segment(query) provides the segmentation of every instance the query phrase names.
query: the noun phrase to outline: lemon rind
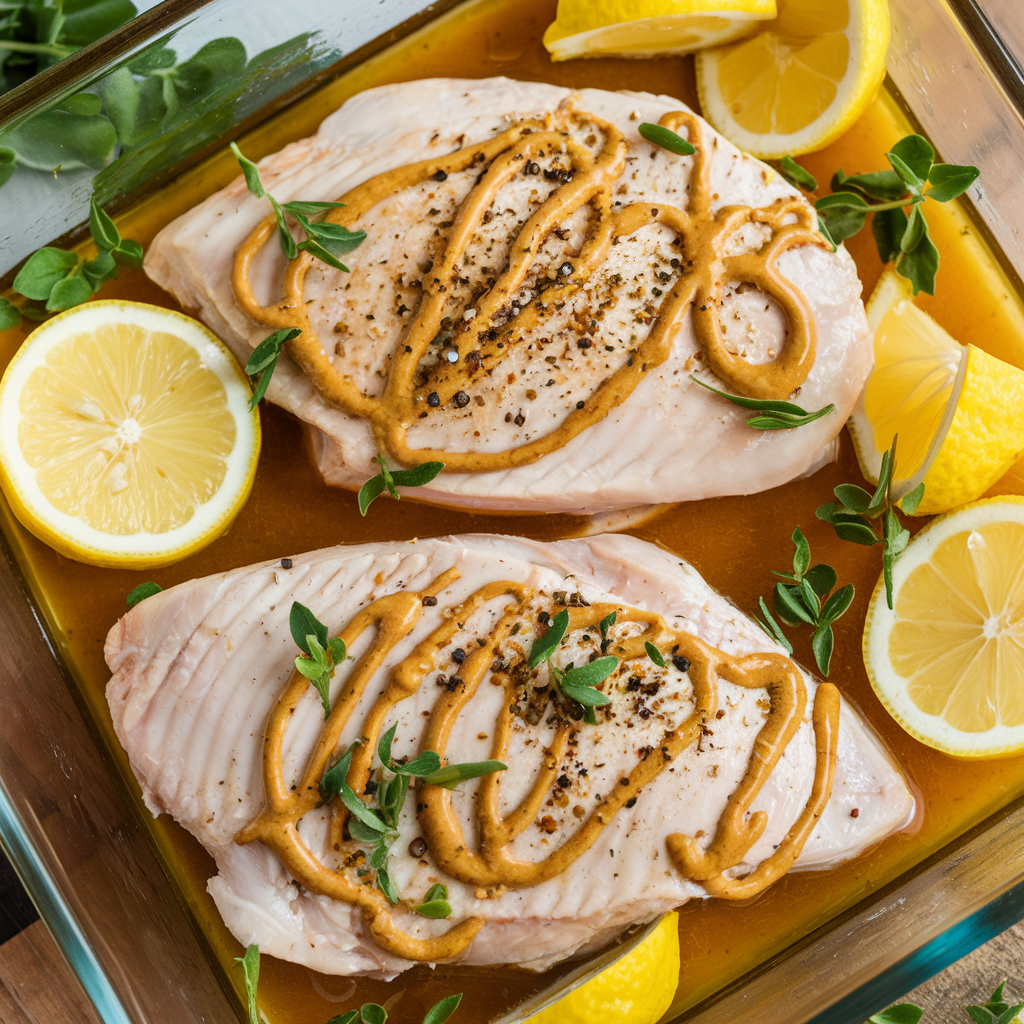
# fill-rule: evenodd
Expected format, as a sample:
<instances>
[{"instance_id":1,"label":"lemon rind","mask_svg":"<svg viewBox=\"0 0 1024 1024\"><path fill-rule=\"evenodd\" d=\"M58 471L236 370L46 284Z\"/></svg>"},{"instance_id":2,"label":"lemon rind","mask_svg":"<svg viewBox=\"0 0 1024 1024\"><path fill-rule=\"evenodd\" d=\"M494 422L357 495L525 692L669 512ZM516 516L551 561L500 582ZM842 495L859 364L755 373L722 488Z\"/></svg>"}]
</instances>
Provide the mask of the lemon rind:
<instances>
[{"instance_id":1,"label":"lemon rind","mask_svg":"<svg viewBox=\"0 0 1024 1024\"><path fill-rule=\"evenodd\" d=\"M251 492L261 445L258 411L248 412L249 389L247 378L228 349L210 330L184 314L149 304L117 300L99 300L66 311L45 322L28 337L9 364L0 383L0 486L16 518L28 531L68 558L107 567L152 568L178 561L212 541L229 527ZM44 361L47 353L68 335L62 330L73 317L76 332L112 322L135 324L153 330L168 331L168 318L175 318L177 335L198 351L203 362L223 384L236 430L234 447L226 459L227 467L223 482L211 499L198 507L187 523L163 533L106 534L55 508L45 498L17 442L20 413L17 402L29 374ZM234 457L249 448L249 459Z\"/></svg>"},{"instance_id":2,"label":"lemon rind","mask_svg":"<svg viewBox=\"0 0 1024 1024\"><path fill-rule=\"evenodd\" d=\"M983 732L969 733L957 729L941 718L922 711L896 686L884 686L875 669L875 662L884 667L889 665L887 650L891 632L896 620L895 612L888 609L885 599L884 578L880 577L870 598L862 642L863 661L872 688L884 708L907 733L925 745L951 756L965 760L979 760L1006 757L1024 751L1024 726L999 726ZM893 604L897 606L900 589L912 571L925 562L938 545L958 532L999 522L1010 521L1024 524L1024 496L1001 496L977 501L935 519L921 530L896 562L893 569ZM890 667L883 674L894 680L903 679ZM1015 510L1013 515L1006 515L1007 510Z\"/></svg>"}]
</instances>

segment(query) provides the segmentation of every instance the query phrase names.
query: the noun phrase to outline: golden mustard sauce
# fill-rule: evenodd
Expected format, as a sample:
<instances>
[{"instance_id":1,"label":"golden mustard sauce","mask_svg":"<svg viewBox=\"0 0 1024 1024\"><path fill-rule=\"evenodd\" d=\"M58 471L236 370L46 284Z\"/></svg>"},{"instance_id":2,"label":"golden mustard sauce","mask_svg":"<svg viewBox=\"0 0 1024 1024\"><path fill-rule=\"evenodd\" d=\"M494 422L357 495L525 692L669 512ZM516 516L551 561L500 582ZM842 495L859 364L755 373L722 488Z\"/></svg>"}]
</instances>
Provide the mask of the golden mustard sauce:
<instances>
[{"instance_id":1,"label":"golden mustard sauce","mask_svg":"<svg viewBox=\"0 0 1024 1024\"><path fill-rule=\"evenodd\" d=\"M365 394L325 348L310 319L304 284L315 257L303 250L287 263L279 302L263 307L254 296L250 281L250 265L267 243L277 244L277 222L273 212L254 228L235 254L231 280L237 302L253 320L275 329L297 328L301 333L286 346L325 402L372 425L379 449L406 466L441 459L449 472L483 472L527 465L560 448L626 400L647 373L669 358L673 338L691 316L703 362L742 395L760 399L787 399L804 382L815 360L815 323L804 296L777 270L777 260L786 250L807 243L827 247L817 231L814 211L800 199L779 200L766 208L730 205L713 214L707 140L698 118L684 111L666 113L659 124L673 131L682 130L695 148L686 211L665 203L634 203L614 211L614 189L625 169L629 147L620 128L567 102L543 119L524 120L488 140L379 174L339 198L344 208L329 211L324 220L356 229L365 214L403 189L481 166L479 180L460 205L440 260L422 275L419 306L390 356L384 394L378 397ZM671 228L689 255L655 313L647 335L586 400L578 401L558 427L535 439L493 453L410 448L407 439L408 426L465 393L475 377L491 374L532 329L541 329L604 264L614 243L654 223ZM415 377L442 326L451 288L460 280L467 248L486 220L502 187L538 157L556 155L566 158L565 179L534 212L511 243L507 267L488 290L473 301L474 317L460 321L452 343L465 352L458 369L416 388ZM727 348L718 310L724 281L751 283L778 302L788 321L787 339L771 361L756 366ZM583 206L591 208L588 235L578 253L536 285L542 293L511 313L513 297L526 285L547 237ZM768 228L771 236L756 252L726 257L726 245L748 223ZM572 127L601 131L604 141L597 156L571 135ZM334 330L353 330L341 321Z\"/></svg>"},{"instance_id":2,"label":"golden mustard sauce","mask_svg":"<svg viewBox=\"0 0 1024 1024\"><path fill-rule=\"evenodd\" d=\"M861 659L861 636L867 603L881 570L877 551L841 542L813 515L838 483L862 481L845 431L838 461L812 476L757 495L728 497L676 505L632 533L680 553L716 588L750 614L771 587L770 571L790 564L793 526L802 526L817 560L830 563L858 591L851 609L838 623L830 679L876 730L903 769L920 801L914 827L830 872L789 872L754 901L694 900L680 908L681 969L675 1011L691 1007L815 930L1024 792L1024 757L974 762L954 760L914 741L893 722L871 692ZM105 634L125 609L124 596L146 577L165 587L196 577L327 545L476 531L513 533L547 541L576 532L583 521L572 516L490 516L380 499L363 520L351 493L324 487L304 451L300 424L278 408L263 407L263 455L252 495L229 532L197 556L151 574L95 568L64 559L25 532L2 505L6 534L77 685L80 700L136 803L172 882L208 944L212 961L237 996L242 978L232 959L243 951L226 930L205 888L215 864L196 841L168 818L151 819L115 737L103 693L109 674L101 654ZM381 84L427 77L504 75L572 87L618 88L669 94L697 109L692 61L674 58L633 61L604 59L551 64L539 38L554 17L556 0L484 0L443 19L326 85L250 132L240 144L255 159L314 132L320 121L354 93ZM512 966L490 968L416 967L391 983L324 976L266 956L260 971L260 1004L271 1024L319 1024L368 1000L386 1004L393 1024L419 1024L426 1009L451 992L465 992L457 1020L484 1022L565 972L565 965L539 976ZM917 299L953 336L1024 368L1024 305L984 240L957 204L929 204L929 226L941 255L935 296ZM839 166L850 172L881 169L891 145L913 128L894 98L884 92L840 140L800 161L825 182ZM118 219L122 234L148 245L160 228L239 175L237 161L226 151L214 155ZM174 301L139 272L121 268L119 280L104 285L103 298L130 298L176 308ZM883 270L869 231L847 241L868 295ZM20 328L0 334L0 353L5 364L28 331ZM813 665L808 632L794 631L796 660Z\"/></svg>"},{"instance_id":3,"label":"golden mustard sauce","mask_svg":"<svg viewBox=\"0 0 1024 1024\"><path fill-rule=\"evenodd\" d=\"M542 768L528 795L505 817L499 812L500 772L481 779L475 820L479 851L473 851L443 786L422 783L416 791L416 812L431 859L450 877L476 888L479 899L490 891L530 887L558 877L592 846L606 825L687 748L697 742L718 711L718 679L767 693L769 706L741 782L728 799L709 848L702 849L697 838L672 833L666 838L671 859L679 872L721 898L746 899L763 891L793 866L832 792L841 697L833 684L823 683L816 690L812 719L816 742L815 776L805 809L770 857L742 878L727 878L724 873L742 862L767 825L766 812L749 810L803 721L807 697L803 676L790 659L770 652L731 657L686 632L670 630L661 615L607 603L568 607L568 631L592 629L612 614L617 629L628 623L643 624L642 632L601 645L620 660L612 679L630 662L647 657L647 644L684 661L693 689L693 711L677 728L667 731L656 745L659 756L644 756L571 836L541 860L515 859L507 847L535 820L553 784L562 756L579 728L566 720L557 727ZM349 810L338 800L332 801L327 846L341 868L323 863L299 833L298 822L321 803L320 784L353 712L392 649L416 627L426 598L433 599L460 576L454 566L421 591L402 591L376 598L338 633L349 649L367 629L375 631L370 647L349 672L297 783L286 780L284 746L288 724L310 684L297 670L285 686L268 721L263 746L264 809L235 836L240 845L259 840L275 852L304 889L360 907L366 925L380 948L401 958L431 963L463 954L485 922L471 915L440 936L419 940L402 931L389 901L367 872L361 879L351 865L361 863L363 845L344 839ZM444 621L402 661L388 671L388 682L361 722L346 781L355 793L366 792L373 757L389 710L417 691L463 623L490 600L507 596L513 599L484 641L469 652L459 669L460 685L439 695L426 724L420 747L445 757L452 727L485 678L502 681L506 694L494 732L491 760L507 763L516 703L516 670L526 656L496 672L492 666L504 642L532 621L534 591L513 581L494 581L443 613ZM548 621L555 610L539 609Z\"/></svg>"}]
</instances>

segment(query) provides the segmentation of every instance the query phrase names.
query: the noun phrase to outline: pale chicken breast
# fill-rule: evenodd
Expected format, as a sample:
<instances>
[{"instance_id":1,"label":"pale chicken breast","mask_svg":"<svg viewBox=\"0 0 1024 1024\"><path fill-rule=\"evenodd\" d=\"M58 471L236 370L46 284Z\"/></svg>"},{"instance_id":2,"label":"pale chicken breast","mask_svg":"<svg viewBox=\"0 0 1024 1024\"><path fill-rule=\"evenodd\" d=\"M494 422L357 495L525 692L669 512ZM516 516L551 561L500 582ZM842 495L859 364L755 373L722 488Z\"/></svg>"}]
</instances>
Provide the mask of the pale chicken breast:
<instances>
[{"instance_id":1,"label":"pale chicken breast","mask_svg":"<svg viewBox=\"0 0 1024 1024\"><path fill-rule=\"evenodd\" d=\"M227 341L242 363L265 336L301 314L307 327L301 359L318 384L285 355L267 394L310 425L315 458L327 483L354 488L380 469L372 460L381 448L395 466L439 459L449 468L413 495L433 502L486 509L585 513L767 489L812 471L826 461L872 365L871 341L853 261L842 247L833 253L814 232L814 212L772 168L742 153L672 97L561 87L502 79L472 81L437 79L376 88L355 96L324 121L317 134L259 162L264 185L280 202L365 196L381 175L423 160L422 172L337 215L368 238L346 258L351 274L311 261L289 305L281 295L286 259L272 234L242 274L253 294L242 303L231 279L241 245L270 213L268 202L249 194L241 177L163 229L147 253L146 272ZM691 374L728 391L737 380L722 380L722 360L752 379L768 373L796 351L804 320L816 338L811 363L770 397L790 398L809 411L834 403L836 412L796 430L756 431L745 424L751 414L692 383ZM642 140L637 127L667 117L699 147L697 156L678 156ZM555 141L531 151L529 134L515 134L525 118L547 127ZM606 229L613 234L601 258L588 263L588 246ZM669 315L673 295L688 296L699 278L708 285ZM490 145L495 151L459 164L459 154ZM724 226L713 245L701 231L713 222ZM493 195L466 213L494 176ZM803 243L771 247L799 229ZM661 331L664 347L657 359L648 358ZM600 178L604 183L596 196L582 186Z\"/></svg>"},{"instance_id":2,"label":"pale chicken breast","mask_svg":"<svg viewBox=\"0 0 1024 1024\"><path fill-rule=\"evenodd\" d=\"M332 548L186 583L141 602L111 629L104 652L113 675L106 690L114 726L153 813L169 813L201 841L218 863L208 888L233 935L265 952L327 973L393 976L417 962L512 963L535 969L596 948L629 925L651 919L695 897L747 898L787 869L833 868L907 824L915 805L902 774L852 707L783 656L762 631L674 555L628 536L611 535L546 544L508 537L474 536ZM410 789L386 865L401 901L391 909L366 868L366 846L335 830L342 805L313 792L293 823L306 854L294 861L264 828L277 807L298 807L312 761L334 728L322 766L347 749L367 758L390 726L397 726L392 756L403 760L435 748L450 763L501 760L508 769L446 790L436 785ZM599 687L612 700L588 724L579 707L561 697L546 662L531 672L524 659L563 609L573 620L550 664L563 670L600 656L617 658L617 668ZM319 695L292 669L297 650L288 627L293 601L306 605L334 634L349 630L349 658L333 676L327 725ZM411 910L438 882L447 887L452 917L433 921ZM351 624L385 606L404 624L393 636L383 624L358 635ZM371 807L380 773L360 776L355 759L347 778ZM356 894L363 904L316 891L322 880ZM639 641L652 636L666 665L660 667ZM280 752L270 777L264 776L263 750ZM785 720L790 731L780 740L769 735Z\"/></svg>"}]
</instances>

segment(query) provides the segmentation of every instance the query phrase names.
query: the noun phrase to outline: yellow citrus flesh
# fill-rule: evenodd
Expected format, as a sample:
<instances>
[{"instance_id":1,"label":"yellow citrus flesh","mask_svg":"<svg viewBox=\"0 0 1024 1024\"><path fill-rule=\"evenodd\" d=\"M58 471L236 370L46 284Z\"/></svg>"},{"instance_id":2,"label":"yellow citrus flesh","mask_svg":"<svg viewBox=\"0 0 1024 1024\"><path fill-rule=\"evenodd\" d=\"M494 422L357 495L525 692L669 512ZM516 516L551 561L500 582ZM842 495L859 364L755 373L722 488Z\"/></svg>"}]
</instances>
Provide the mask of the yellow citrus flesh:
<instances>
[{"instance_id":1,"label":"yellow citrus flesh","mask_svg":"<svg viewBox=\"0 0 1024 1024\"><path fill-rule=\"evenodd\" d=\"M854 123L874 97L883 80L889 35L888 0L778 0L778 17L760 25L752 38L701 52L697 58L697 85L703 114L715 128L742 149L764 159L815 151L831 143Z\"/></svg>"},{"instance_id":2,"label":"yellow citrus flesh","mask_svg":"<svg viewBox=\"0 0 1024 1024\"><path fill-rule=\"evenodd\" d=\"M902 495L924 481L926 491L916 513L922 515L948 511L979 498L1011 468L1024 449L1024 372L973 346L962 346L911 301L907 286L889 269L880 280L867 306L869 323L875 332L875 366L849 423L861 469L869 480L876 482L882 454L898 436L895 494Z\"/></svg>"},{"instance_id":3,"label":"yellow citrus flesh","mask_svg":"<svg viewBox=\"0 0 1024 1024\"><path fill-rule=\"evenodd\" d=\"M913 539L894 567L894 609L888 609L881 580L870 602L864 641L865 662L871 684L885 707L909 733L928 745L957 757L978 758L1004 756L1024 750L1024 498L997 498L978 502L936 520Z\"/></svg>"},{"instance_id":4,"label":"yellow citrus flesh","mask_svg":"<svg viewBox=\"0 0 1024 1024\"><path fill-rule=\"evenodd\" d=\"M678 985L680 958L678 931L678 915L673 912L666 915L656 929L635 948L598 975L557 1002L529 1018L530 1024L599 1024L604 1021L613 1021L617 1024L656 1024L670 1007Z\"/></svg>"},{"instance_id":5,"label":"yellow citrus flesh","mask_svg":"<svg viewBox=\"0 0 1024 1024\"><path fill-rule=\"evenodd\" d=\"M559 0L556 19L545 32L544 44L555 61L594 56L650 57L659 55L684 53L734 40L752 31L760 21L773 18L776 13L776 0Z\"/></svg>"},{"instance_id":6,"label":"yellow citrus flesh","mask_svg":"<svg viewBox=\"0 0 1024 1024\"><path fill-rule=\"evenodd\" d=\"M167 564L193 553L224 531L247 498L255 473L260 441L258 414L247 410L250 393L246 379L229 352L204 326L180 314L138 302L91 302L58 315L29 335L0 382L0 483L17 517L27 529L68 557L100 565L140 568Z\"/></svg>"}]
</instances>

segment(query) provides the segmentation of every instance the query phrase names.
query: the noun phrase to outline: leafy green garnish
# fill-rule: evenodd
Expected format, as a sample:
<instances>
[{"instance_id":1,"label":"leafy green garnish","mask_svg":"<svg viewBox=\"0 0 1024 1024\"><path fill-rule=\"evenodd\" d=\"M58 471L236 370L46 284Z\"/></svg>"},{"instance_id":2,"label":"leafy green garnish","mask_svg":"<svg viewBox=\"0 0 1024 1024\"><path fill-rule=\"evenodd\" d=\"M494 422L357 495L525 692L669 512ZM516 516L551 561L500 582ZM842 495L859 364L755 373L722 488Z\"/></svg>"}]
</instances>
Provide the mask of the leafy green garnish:
<instances>
[{"instance_id":1,"label":"leafy green garnish","mask_svg":"<svg viewBox=\"0 0 1024 1024\"><path fill-rule=\"evenodd\" d=\"M543 662L548 660L563 640L569 625L569 612L564 609L550 619L547 632L534 641L528 660L528 664L531 669L535 669Z\"/></svg>"},{"instance_id":2,"label":"leafy green garnish","mask_svg":"<svg viewBox=\"0 0 1024 1024\"><path fill-rule=\"evenodd\" d=\"M0 330L8 330L17 327L21 321L21 314L18 308L7 299L0 297Z\"/></svg>"},{"instance_id":3,"label":"leafy green garnish","mask_svg":"<svg viewBox=\"0 0 1024 1024\"><path fill-rule=\"evenodd\" d=\"M257 944L252 944L247 947L243 957L234 957L234 962L242 965L246 991L249 1024L261 1024L261 1020L257 1002L257 990L260 968L260 952Z\"/></svg>"},{"instance_id":4,"label":"leafy green garnish","mask_svg":"<svg viewBox=\"0 0 1024 1024\"><path fill-rule=\"evenodd\" d=\"M772 572L781 579L775 584L774 601L776 612L786 625L792 626L804 623L814 627L811 640L815 660L822 675L828 677L834 644L832 624L847 611L854 597L854 586L849 584L832 593L838 579L835 570L827 564L810 565L811 558L809 544L798 526L793 532L794 551L792 572ZM765 632L792 653L792 645L762 598L759 603L764 620L754 618Z\"/></svg>"},{"instance_id":5,"label":"leafy green garnish","mask_svg":"<svg viewBox=\"0 0 1024 1024\"><path fill-rule=\"evenodd\" d=\"M595 688L602 682L615 672L619 663L617 657L607 656L576 668L571 663L563 670L549 663L549 669L556 683L566 697L588 708L603 706L611 704L611 698Z\"/></svg>"},{"instance_id":6,"label":"leafy green garnish","mask_svg":"<svg viewBox=\"0 0 1024 1024\"><path fill-rule=\"evenodd\" d=\"M126 598L126 605L128 609L132 609L143 600L163 591L162 588L154 582L149 581L140 584L129 593Z\"/></svg>"},{"instance_id":7,"label":"leafy green garnish","mask_svg":"<svg viewBox=\"0 0 1024 1024\"><path fill-rule=\"evenodd\" d=\"M366 238L366 231L352 231L345 226L323 221L311 221L309 217L326 215L330 210L345 206L340 202L293 201L281 204L265 189L256 164L244 156L233 141L229 146L241 166L248 190L256 197L268 200L273 210L277 224L280 243L289 261L295 259L300 251L306 251L318 259L343 272L349 272L349 268L340 261L339 257L357 248ZM297 244L285 217L286 213L291 214L307 236Z\"/></svg>"},{"instance_id":8,"label":"leafy green garnish","mask_svg":"<svg viewBox=\"0 0 1024 1024\"><path fill-rule=\"evenodd\" d=\"M967 1006L965 1010L975 1024L1010 1024L1024 1008L1024 1002L1011 1006L1004 999L1005 980L995 990L985 1004Z\"/></svg>"},{"instance_id":9,"label":"leafy green garnish","mask_svg":"<svg viewBox=\"0 0 1024 1024\"><path fill-rule=\"evenodd\" d=\"M382 766L376 772L375 790L376 808L363 801L346 782L356 742L325 771L319 785L321 796L325 801L337 796L351 813L348 825L352 839L372 846L367 863L375 872L378 887L393 905L400 899L386 866L391 846L398 837L398 823L412 777L419 777L426 783L454 789L460 782L507 769L506 765L498 761L442 765L440 756L435 751L425 751L408 763L397 762L390 756L397 727L397 723L380 737L377 752ZM426 903L437 902L429 893ZM425 916L444 916L448 915L426 913Z\"/></svg>"},{"instance_id":10,"label":"leafy green garnish","mask_svg":"<svg viewBox=\"0 0 1024 1024\"><path fill-rule=\"evenodd\" d=\"M352 1010L331 1018L326 1024L386 1024L388 1016L386 1010L378 1004L368 1003L363 1005L357 1010ZM459 993L444 998L432 1007L423 1018L422 1024L445 1024L459 1005L463 995Z\"/></svg>"},{"instance_id":11,"label":"leafy green garnish","mask_svg":"<svg viewBox=\"0 0 1024 1024\"><path fill-rule=\"evenodd\" d=\"M697 151L692 144L672 130L657 124L644 122L639 125L638 131L641 137L652 144L678 155L684 156L693 154Z\"/></svg>"},{"instance_id":12,"label":"leafy green garnish","mask_svg":"<svg viewBox=\"0 0 1024 1024\"><path fill-rule=\"evenodd\" d=\"M651 641L645 641L645 649L650 660L660 667L666 667L665 659L657 647Z\"/></svg>"},{"instance_id":13,"label":"leafy green garnish","mask_svg":"<svg viewBox=\"0 0 1024 1024\"><path fill-rule=\"evenodd\" d=\"M917 1024L923 1015L923 1010L914 1004L905 1003L890 1007L872 1016L869 1020L870 1024Z\"/></svg>"},{"instance_id":14,"label":"leafy green garnish","mask_svg":"<svg viewBox=\"0 0 1024 1024\"><path fill-rule=\"evenodd\" d=\"M122 239L114 222L92 197L90 201L90 230L99 251L94 259L86 260L74 253L51 246L43 247L31 255L20 269L13 282L13 290L31 301L20 313L33 319L41 319L48 313L65 310L88 301L104 282L117 277L117 264L139 267L142 263L143 251L141 244L129 239Z\"/></svg>"},{"instance_id":15,"label":"leafy green garnish","mask_svg":"<svg viewBox=\"0 0 1024 1024\"><path fill-rule=\"evenodd\" d=\"M917 510L924 493L923 482L899 501L892 501L891 488L896 462L897 438L894 438L891 449L883 454L879 472L879 482L873 495L857 485L843 484L833 490L839 502L822 505L816 511L817 518L831 524L840 539L867 546L883 544L883 574L888 608L893 608L892 574L895 561L906 547L910 539L909 531L904 528L897 513L897 506L908 515ZM873 522L880 519L881 531L877 534Z\"/></svg>"},{"instance_id":16,"label":"leafy green garnish","mask_svg":"<svg viewBox=\"0 0 1024 1024\"><path fill-rule=\"evenodd\" d=\"M864 229L869 213L873 217L872 231L882 262L894 261L896 272L910 280L914 295L922 291L933 294L940 255L931 238L923 207L927 200L946 203L960 196L975 182L980 173L977 167L936 163L934 150L924 137L912 134L900 139L886 155L892 169L848 176L840 168L831 180L832 194L819 198L815 204L825 235L835 245Z\"/></svg>"},{"instance_id":17,"label":"leafy green garnish","mask_svg":"<svg viewBox=\"0 0 1024 1024\"><path fill-rule=\"evenodd\" d=\"M769 400L757 400L731 394L717 389L690 375L690 379L702 387L742 407L760 411L762 415L751 417L746 421L748 426L761 430L776 429L791 429L807 424L834 412L835 406L831 403L819 410L809 413L797 405L785 401Z\"/></svg>"},{"instance_id":18,"label":"leafy green garnish","mask_svg":"<svg viewBox=\"0 0 1024 1024\"><path fill-rule=\"evenodd\" d=\"M389 470L383 455L379 454L373 459L381 465L381 472L364 482L358 493L358 505L361 516L365 516L370 504L378 497L386 491L397 501L400 497L396 487L403 486L409 487L422 486L431 481L444 469L445 464L441 462L427 462L410 469L400 470Z\"/></svg>"},{"instance_id":19,"label":"leafy green garnish","mask_svg":"<svg viewBox=\"0 0 1024 1024\"><path fill-rule=\"evenodd\" d=\"M272 333L256 346L246 362L244 369L249 378L259 377L253 383L253 391L248 407L251 412L264 397L284 345L302 333L299 328L286 328Z\"/></svg>"},{"instance_id":20,"label":"leafy green garnish","mask_svg":"<svg viewBox=\"0 0 1024 1024\"><path fill-rule=\"evenodd\" d=\"M781 172L784 178L792 185L805 191L812 192L817 189L817 180L812 174L799 164L790 155L784 155L781 160Z\"/></svg>"},{"instance_id":21,"label":"leafy green garnish","mask_svg":"<svg viewBox=\"0 0 1024 1024\"><path fill-rule=\"evenodd\" d=\"M339 636L328 640L328 628L316 618L311 611L299 602L292 603L289 620L291 634L296 644L303 653L294 658L295 669L310 681L319 694L323 703L325 720L330 716L330 683L334 670L347 656L346 644Z\"/></svg>"},{"instance_id":22,"label":"leafy green garnish","mask_svg":"<svg viewBox=\"0 0 1024 1024\"><path fill-rule=\"evenodd\" d=\"M437 919L445 919L451 916L452 909L448 901L448 890L443 884L435 884L426 893L423 903L413 906L414 912L426 917Z\"/></svg>"}]
</instances>

